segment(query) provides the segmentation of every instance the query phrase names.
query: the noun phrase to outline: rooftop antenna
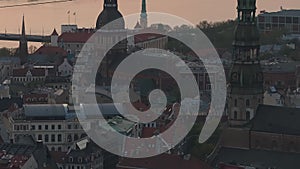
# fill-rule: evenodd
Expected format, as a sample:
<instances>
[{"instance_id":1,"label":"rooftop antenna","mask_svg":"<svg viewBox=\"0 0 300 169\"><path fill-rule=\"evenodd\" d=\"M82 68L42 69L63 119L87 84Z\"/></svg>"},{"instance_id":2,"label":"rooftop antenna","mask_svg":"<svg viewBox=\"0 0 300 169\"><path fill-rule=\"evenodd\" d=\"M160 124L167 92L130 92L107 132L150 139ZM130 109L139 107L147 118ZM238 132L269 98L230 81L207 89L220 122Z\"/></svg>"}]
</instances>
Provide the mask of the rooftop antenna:
<instances>
[{"instance_id":1,"label":"rooftop antenna","mask_svg":"<svg viewBox=\"0 0 300 169\"><path fill-rule=\"evenodd\" d=\"M70 10L67 12L68 16L68 23L70 26Z\"/></svg>"},{"instance_id":2,"label":"rooftop antenna","mask_svg":"<svg viewBox=\"0 0 300 169\"><path fill-rule=\"evenodd\" d=\"M73 13L74 17L74 22L76 26L77 19L76 12Z\"/></svg>"}]
</instances>

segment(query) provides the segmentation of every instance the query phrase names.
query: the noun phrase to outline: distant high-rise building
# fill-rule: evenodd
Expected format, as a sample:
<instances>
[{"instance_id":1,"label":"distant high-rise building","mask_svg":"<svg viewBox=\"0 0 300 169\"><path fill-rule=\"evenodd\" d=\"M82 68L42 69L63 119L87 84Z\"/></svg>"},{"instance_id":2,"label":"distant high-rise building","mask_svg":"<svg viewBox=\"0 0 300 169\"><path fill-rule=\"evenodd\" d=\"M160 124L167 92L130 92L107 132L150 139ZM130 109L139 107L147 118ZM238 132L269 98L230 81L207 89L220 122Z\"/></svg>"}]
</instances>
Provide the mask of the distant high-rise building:
<instances>
[{"instance_id":1,"label":"distant high-rise building","mask_svg":"<svg viewBox=\"0 0 300 169\"><path fill-rule=\"evenodd\" d=\"M263 102L263 75L259 59L259 51L260 47L259 38L260 38L255 15L256 9L256 0L238 0L238 8L237 6L238 14L238 24L235 31L235 38L233 44L233 64L231 69L230 76L228 94L228 108L229 122L231 126L241 126L249 122L254 116L256 112L257 106Z\"/></svg>"},{"instance_id":2,"label":"distant high-rise building","mask_svg":"<svg viewBox=\"0 0 300 169\"><path fill-rule=\"evenodd\" d=\"M142 8L140 18L140 24L142 28L147 28L148 26L147 9L146 11L146 0L142 0Z\"/></svg>"},{"instance_id":3,"label":"distant high-rise building","mask_svg":"<svg viewBox=\"0 0 300 169\"><path fill-rule=\"evenodd\" d=\"M19 43L18 56L20 57L21 63L22 64L26 63L26 61L28 54L28 46L25 30L25 23L24 16L23 14L22 27L22 31Z\"/></svg>"}]
</instances>

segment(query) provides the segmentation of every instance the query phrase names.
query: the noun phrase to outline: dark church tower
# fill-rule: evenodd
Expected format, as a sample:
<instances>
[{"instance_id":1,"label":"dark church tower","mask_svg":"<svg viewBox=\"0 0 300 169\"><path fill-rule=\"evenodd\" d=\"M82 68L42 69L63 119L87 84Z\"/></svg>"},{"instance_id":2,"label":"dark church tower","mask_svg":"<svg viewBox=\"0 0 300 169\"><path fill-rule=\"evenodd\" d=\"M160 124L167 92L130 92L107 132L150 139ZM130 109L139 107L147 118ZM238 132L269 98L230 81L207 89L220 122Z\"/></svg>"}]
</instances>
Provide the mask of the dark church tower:
<instances>
[{"instance_id":1,"label":"dark church tower","mask_svg":"<svg viewBox=\"0 0 300 169\"><path fill-rule=\"evenodd\" d=\"M26 61L28 54L28 47L26 35L25 30L25 24L24 17L23 15L22 26L22 32L19 43L18 56L20 57L21 63L22 64L26 63Z\"/></svg>"},{"instance_id":2,"label":"dark church tower","mask_svg":"<svg viewBox=\"0 0 300 169\"><path fill-rule=\"evenodd\" d=\"M231 126L241 126L247 123L255 116L256 110L259 104L263 103L263 77L262 70L260 65L259 56L260 45L259 40L259 32L257 27L255 14L256 10L256 0L238 0L238 5L237 9L238 13L238 24L235 31L235 38L233 44L233 63L230 74L228 94L228 108L229 122Z\"/></svg>"},{"instance_id":3,"label":"dark church tower","mask_svg":"<svg viewBox=\"0 0 300 169\"><path fill-rule=\"evenodd\" d=\"M140 16L140 24L142 27L143 28L147 28L148 26L147 9L146 11L146 0L142 0L142 8Z\"/></svg>"},{"instance_id":4,"label":"dark church tower","mask_svg":"<svg viewBox=\"0 0 300 169\"><path fill-rule=\"evenodd\" d=\"M122 15L118 9L118 0L104 0L103 9L99 15L97 19L96 26L98 36L97 36L99 44L94 48L98 51L105 51L108 46L113 46L106 55L104 60L98 71L97 82L98 85L105 85L109 86L112 75L116 67L127 55L127 31L125 28L125 21Z\"/></svg>"}]
</instances>

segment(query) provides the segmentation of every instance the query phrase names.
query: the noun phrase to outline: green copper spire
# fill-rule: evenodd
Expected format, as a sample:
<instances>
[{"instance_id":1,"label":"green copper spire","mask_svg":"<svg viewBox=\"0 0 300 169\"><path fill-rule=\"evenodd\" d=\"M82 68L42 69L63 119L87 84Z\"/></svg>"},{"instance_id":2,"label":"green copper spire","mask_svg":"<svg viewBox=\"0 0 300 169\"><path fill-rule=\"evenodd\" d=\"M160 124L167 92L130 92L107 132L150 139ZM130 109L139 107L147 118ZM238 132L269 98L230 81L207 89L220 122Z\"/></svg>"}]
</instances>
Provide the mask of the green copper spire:
<instances>
[{"instance_id":1,"label":"green copper spire","mask_svg":"<svg viewBox=\"0 0 300 169\"><path fill-rule=\"evenodd\" d=\"M146 7L146 0L142 0L142 8L140 18L140 23L142 27L143 28L147 28L148 26L147 12Z\"/></svg>"},{"instance_id":2,"label":"green copper spire","mask_svg":"<svg viewBox=\"0 0 300 169\"><path fill-rule=\"evenodd\" d=\"M146 0L142 0L142 11L140 12L145 13L147 12L146 7Z\"/></svg>"}]
</instances>

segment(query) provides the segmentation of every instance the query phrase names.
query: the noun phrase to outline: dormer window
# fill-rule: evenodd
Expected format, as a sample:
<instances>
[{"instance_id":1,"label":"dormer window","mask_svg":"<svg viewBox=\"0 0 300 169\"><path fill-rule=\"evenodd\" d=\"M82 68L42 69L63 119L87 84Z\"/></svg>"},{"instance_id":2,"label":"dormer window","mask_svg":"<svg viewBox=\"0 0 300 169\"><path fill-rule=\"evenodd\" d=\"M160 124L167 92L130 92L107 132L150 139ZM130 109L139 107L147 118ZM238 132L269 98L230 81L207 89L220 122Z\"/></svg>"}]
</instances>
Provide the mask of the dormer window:
<instances>
[{"instance_id":1,"label":"dormer window","mask_svg":"<svg viewBox=\"0 0 300 169\"><path fill-rule=\"evenodd\" d=\"M70 156L69 158L69 162L71 162L72 164L73 160L73 157Z\"/></svg>"},{"instance_id":2,"label":"dormer window","mask_svg":"<svg viewBox=\"0 0 300 169\"><path fill-rule=\"evenodd\" d=\"M78 157L78 162L81 163L82 163L82 157Z\"/></svg>"}]
</instances>

